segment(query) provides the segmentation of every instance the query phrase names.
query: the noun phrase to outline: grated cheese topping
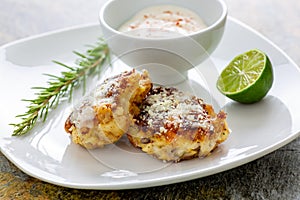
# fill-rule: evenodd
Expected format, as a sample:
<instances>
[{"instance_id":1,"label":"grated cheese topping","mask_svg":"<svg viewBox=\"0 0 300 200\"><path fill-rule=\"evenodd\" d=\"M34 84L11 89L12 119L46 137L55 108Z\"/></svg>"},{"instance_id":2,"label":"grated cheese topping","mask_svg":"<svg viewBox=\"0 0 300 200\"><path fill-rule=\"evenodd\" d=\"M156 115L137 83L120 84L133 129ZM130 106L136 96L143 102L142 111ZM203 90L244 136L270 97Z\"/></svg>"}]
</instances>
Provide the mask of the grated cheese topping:
<instances>
[{"instance_id":1,"label":"grated cheese topping","mask_svg":"<svg viewBox=\"0 0 300 200\"><path fill-rule=\"evenodd\" d=\"M142 126L146 126L151 129L152 129L154 133L159 134L168 132L170 130L175 132L179 129L188 130L192 130L200 128L206 129L211 127L210 117L207 112L204 108L203 100L192 95L187 94L175 88L169 88L157 87L152 90L147 98L144 102L141 107L141 112L139 116L138 115L135 123Z\"/></svg>"},{"instance_id":2,"label":"grated cheese topping","mask_svg":"<svg viewBox=\"0 0 300 200\"><path fill-rule=\"evenodd\" d=\"M107 104L111 104L112 109L117 107L116 101L115 103L115 98L119 95L118 92L121 88L126 86L121 85L121 79L127 76L130 76L134 71L127 71L112 77L108 78L94 88L88 95L84 96L82 100L78 104L74 106L72 114L70 119L73 124L80 130L85 127L90 128L94 126L95 117L96 119L96 114L93 107ZM122 108L115 110L115 114L118 114L118 112L123 112Z\"/></svg>"}]
</instances>

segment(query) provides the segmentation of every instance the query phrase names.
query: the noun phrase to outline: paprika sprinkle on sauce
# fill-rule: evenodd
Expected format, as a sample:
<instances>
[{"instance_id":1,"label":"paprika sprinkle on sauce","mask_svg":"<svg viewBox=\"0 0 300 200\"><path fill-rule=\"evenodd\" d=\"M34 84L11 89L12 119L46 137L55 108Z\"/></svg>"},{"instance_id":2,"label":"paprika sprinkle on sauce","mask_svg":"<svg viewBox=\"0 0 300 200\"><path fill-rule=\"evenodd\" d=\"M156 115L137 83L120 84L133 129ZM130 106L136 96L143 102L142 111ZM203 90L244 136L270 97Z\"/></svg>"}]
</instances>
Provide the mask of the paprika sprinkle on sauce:
<instances>
[{"instance_id":1,"label":"paprika sprinkle on sauce","mask_svg":"<svg viewBox=\"0 0 300 200\"><path fill-rule=\"evenodd\" d=\"M207 27L201 18L194 12L188 9L182 7L171 5L160 5L146 8L137 13L134 17L122 25L119 29L119 31L138 36L145 37L160 37L159 33L164 31L175 32L183 35L187 35L198 31ZM144 30L145 31L136 31L139 30Z\"/></svg>"}]
</instances>

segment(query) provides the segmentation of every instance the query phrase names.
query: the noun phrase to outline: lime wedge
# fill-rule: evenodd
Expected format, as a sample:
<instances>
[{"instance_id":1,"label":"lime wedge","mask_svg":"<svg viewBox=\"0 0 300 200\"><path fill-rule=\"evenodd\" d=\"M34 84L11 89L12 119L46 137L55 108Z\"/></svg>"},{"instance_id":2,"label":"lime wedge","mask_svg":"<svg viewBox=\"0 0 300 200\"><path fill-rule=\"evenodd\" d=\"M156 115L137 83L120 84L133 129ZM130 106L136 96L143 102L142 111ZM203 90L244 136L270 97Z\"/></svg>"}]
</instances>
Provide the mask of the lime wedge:
<instances>
[{"instance_id":1,"label":"lime wedge","mask_svg":"<svg viewBox=\"0 0 300 200\"><path fill-rule=\"evenodd\" d=\"M266 96L268 92L271 88L273 83L273 72L272 65L267 55L263 52L257 49L253 49L235 57L221 73L217 81L217 87L220 92L225 95L229 98L235 101L248 104L257 102Z\"/></svg>"}]
</instances>

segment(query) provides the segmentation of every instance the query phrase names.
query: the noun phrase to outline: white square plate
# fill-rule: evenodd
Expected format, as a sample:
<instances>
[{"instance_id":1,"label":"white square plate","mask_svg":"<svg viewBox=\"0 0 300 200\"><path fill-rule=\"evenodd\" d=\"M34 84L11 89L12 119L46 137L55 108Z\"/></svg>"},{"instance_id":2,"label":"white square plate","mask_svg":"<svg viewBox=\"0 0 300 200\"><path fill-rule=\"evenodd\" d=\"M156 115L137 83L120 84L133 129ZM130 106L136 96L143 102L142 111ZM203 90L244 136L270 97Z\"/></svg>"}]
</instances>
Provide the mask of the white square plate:
<instances>
[{"instance_id":1,"label":"white square plate","mask_svg":"<svg viewBox=\"0 0 300 200\"><path fill-rule=\"evenodd\" d=\"M0 48L0 89L1 93L0 104L1 115L0 120L0 143L1 151L6 157L27 174L47 182L67 187L86 189L124 189L148 187L179 182L198 178L224 171L244 164L267 154L283 146L299 136L300 128L300 96L297 91L300 85L300 76L299 69L293 61L282 51L271 42L250 28L229 17L223 39L211 58L220 71L233 57L250 49L257 48L267 53L273 64L275 79L274 84L267 97L260 102L252 105L243 105L227 100L219 104L228 114L228 123L232 131L228 139L222 144L208 157L201 159L195 159L178 163L164 163L146 155L128 145L127 140L122 140L116 145L108 146L100 150L88 151L79 146L72 143L69 136L64 132L64 123L70 111L71 105L67 101L59 105L54 111L50 113L46 122L37 124L30 134L20 137L12 137L13 127L8 124L16 122L15 116L26 111L26 102L21 102L22 97L29 99L33 97L33 91L30 87L42 85L47 81L47 77L41 74L45 73L54 74L63 69L50 61L55 60L70 64L74 63L75 57L71 52L74 50L83 51L85 44L94 44L101 35L101 31L98 25L90 25L57 31L25 39L11 43Z\"/></svg>"}]
</instances>

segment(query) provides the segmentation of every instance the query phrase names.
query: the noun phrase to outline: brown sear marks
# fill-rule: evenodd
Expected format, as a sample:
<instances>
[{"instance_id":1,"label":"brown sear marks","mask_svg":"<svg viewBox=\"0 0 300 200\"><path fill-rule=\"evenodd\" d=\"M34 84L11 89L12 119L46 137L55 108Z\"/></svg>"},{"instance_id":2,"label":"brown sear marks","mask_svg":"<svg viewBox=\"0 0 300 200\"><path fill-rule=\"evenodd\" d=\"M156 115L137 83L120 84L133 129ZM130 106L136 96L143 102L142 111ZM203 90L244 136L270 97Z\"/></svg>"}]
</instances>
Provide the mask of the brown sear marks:
<instances>
[{"instance_id":1,"label":"brown sear marks","mask_svg":"<svg viewBox=\"0 0 300 200\"><path fill-rule=\"evenodd\" d=\"M73 125L74 127L74 125L71 121L70 116L71 118L71 114L67 119L65 123L65 126L64 127L66 132L70 134L72 134L72 130L71 129Z\"/></svg>"},{"instance_id":2,"label":"brown sear marks","mask_svg":"<svg viewBox=\"0 0 300 200\"><path fill-rule=\"evenodd\" d=\"M90 129L87 127L83 127L80 129L80 133L83 134L83 135L88 133Z\"/></svg>"}]
</instances>

